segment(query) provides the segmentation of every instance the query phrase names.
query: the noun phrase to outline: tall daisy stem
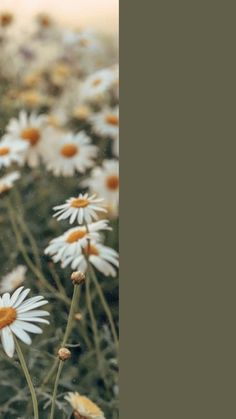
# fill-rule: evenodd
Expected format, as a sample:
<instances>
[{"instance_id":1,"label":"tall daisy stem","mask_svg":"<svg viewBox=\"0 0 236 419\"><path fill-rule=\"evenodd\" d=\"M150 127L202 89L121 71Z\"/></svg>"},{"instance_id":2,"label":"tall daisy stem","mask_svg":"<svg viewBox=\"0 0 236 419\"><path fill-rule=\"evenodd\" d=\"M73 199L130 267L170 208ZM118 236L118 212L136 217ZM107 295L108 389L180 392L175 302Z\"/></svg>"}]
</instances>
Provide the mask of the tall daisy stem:
<instances>
[{"instance_id":1,"label":"tall daisy stem","mask_svg":"<svg viewBox=\"0 0 236 419\"><path fill-rule=\"evenodd\" d=\"M59 363L56 377L54 387L52 399L52 402L50 415L50 419L54 419L55 408L57 392L59 381L61 373L63 366L63 361L59 361Z\"/></svg>"},{"instance_id":2,"label":"tall daisy stem","mask_svg":"<svg viewBox=\"0 0 236 419\"><path fill-rule=\"evenodd\" d=\"M115 325L111 311L107 302L101 286L98 281L95 273L93 268L91 264L89 264L89 268L91 273L92 280L93 280L95 285L102 304L105 312L107 316L111 329L114 341L116 345L117 348L117 350L119 345L118 340L118 336L117 334Z\"/></svg>"},{"instance_id":3,"label":"tall daisy stem","mask_svg":"<svg viewBox=\"0 0 236 419\"><path fill-rule=\"evenodd\" d=\"M17 339L15 339L15 343L17 352L20 362L20 363L26 379L31 395L32 399L34 414L34 419L39 419L38 406L37 398L36 395L34 387L31 379L30 374L27 367L24 357Z\"/></svg>"},{"instance_id":4,"label":"tall daisy stem","mask_svg":"<svg viewBox=\"0 0 236 419\"><path fill-rule=\"evenodd\" d=\"M79 286L75 284L73 294L67 324L64 336L61 345L63 347L65 346L70 335L73 325L74 315L79 293ZM59 362L60 361L56 358L54 363L49 371L42 384L43 387L50 379L53 375L57 368Z\"/></svg>"}]
</instances>

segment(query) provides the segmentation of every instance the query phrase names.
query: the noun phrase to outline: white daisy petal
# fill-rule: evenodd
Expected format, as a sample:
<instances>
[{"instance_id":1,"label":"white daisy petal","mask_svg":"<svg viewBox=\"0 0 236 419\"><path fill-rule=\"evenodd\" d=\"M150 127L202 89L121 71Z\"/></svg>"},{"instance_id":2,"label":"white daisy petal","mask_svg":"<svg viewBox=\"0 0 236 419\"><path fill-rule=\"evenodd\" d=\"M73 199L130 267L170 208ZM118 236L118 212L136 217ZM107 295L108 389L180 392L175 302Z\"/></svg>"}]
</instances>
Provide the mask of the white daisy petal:
<instances>
[{"instance_id":1,"label":"white daisy petal","mask_svg":"<svg viewBox=\"0 0 236 419\"><path fill-rule=\"evenodd\" d=\"M29 335L24 330L19 327L18 327L13 323L10 327L11 331L23 342L28 345L29 345L33 342L32 341Z\"/></svg>"},{"instance_id":2,"label":"white daisy petal","mask_svg":"<svg viewBox=\"0 0 236 419\"><path fill-rule=\"evenodd\" d=\"M1 339L4 350L9 357L12 358L14 354L15 345L13 335L11 329L7 326L1 330Z\"/></svg>"}]
</instances>

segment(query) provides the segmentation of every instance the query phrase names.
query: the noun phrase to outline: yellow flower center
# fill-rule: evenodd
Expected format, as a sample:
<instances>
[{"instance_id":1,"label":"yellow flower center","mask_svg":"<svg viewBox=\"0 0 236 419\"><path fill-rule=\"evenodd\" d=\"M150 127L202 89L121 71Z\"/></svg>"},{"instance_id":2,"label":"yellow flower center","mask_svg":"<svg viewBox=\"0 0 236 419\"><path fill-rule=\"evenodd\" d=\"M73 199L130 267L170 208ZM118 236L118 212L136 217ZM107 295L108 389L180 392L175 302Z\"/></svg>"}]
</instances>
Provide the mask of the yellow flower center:
<instances>
[{"instance_id":1,"label":"yellow flower center","mask_svg":"<svg viewBox=\"0 0 236 419\"><path fill-rule=\"evenodd\" d=\"M88 206L89 205L89 201L86 199L80 198L77 198L73 199L70 205L73 208L84 208Z\"/></svg>"},{"instance_id":2,"label":"yellow flower center","mask_svg":"<svg viewBox=\"0 0 236 419\"><path fill-rule=\"evenodd\" d=\"M111 114L109 115L107 115L106 118L106 122L111 125L116 126L120 125L119 124L119 120L118 116Z\"/></svg>"},{"instance_id":3,"label":"yellow flower center","mask_svg":"<svg viewBox=\"0 0 236 419\"><path fill-rule=\"evenodd\" d=\"M101 84L101 79L97 79L93 80L92 84L93 86L97 86L97 85Z\"/></svg>"},{"instance_id":4,"label":"yellow flower center","mask_svg":"<svg viewBox=\"0 0 236 419\"><path fill-rule=\"evenodd\" d=\"M66 144L61 148L61 152L60 150L62 156L67 158L71 158L75 156L75 155L79 153L79 149L76 145L72 144Z\"/></svg>"},{"instance_id":5,"label":"yellow flower center","mask_svg":"<svg viewBox=\"0 0 236 419\"><path fill-rule=\"evenodd\" d=\"M8 147L0 147L0 156L4 156L9 154L10 150Z\"/></svg>"},{"instance_id":6,"label":"yellow flower center","mask_svg":"<svg viewBox=\"0 0 236 419\"><path fill-rule=\"evenodd\" d=\"M15 309L11 307L7 307L5 308L0 308L0 330L5 327L10 325L11 324L15 321L17 317L17 313Z\"/></svg>"},{"instance_id":7,"label":"yellow flower center","mask_svg":"<svg viewBox=\"0 0 236 419\"><path fill-rule=\"evenodd\" d=\"M107 176L106 182L107 188L111 190L115 190L118 189L119 185L119 177L116 175L112 175L108 177Z\"/></svg>"},{"instance_id":8,"label":"yellow flower center","mask_svg":"<svg viewBox=\"0 0 236 419\"><path fill-rule=\"evenodd\" d=\"M38 129L34 128L25 128L21 133L21 138L29 142L31 146L35 146L38 142L40 138L40 133Z\"/></svg>"},{"instance_id":9,"label":"yellow flower center","mask_svg":"<svg viewBox=\"0 0 236 419\"><path fill-rule=\"evenodd\" d=\"M70 244L71 244L78 241L79 240L85 237L87 233L85 230L80 229L78 230L77 230L69 234L69 236L67 238L66 242Z\"/></svg>"},{"instance_id":10,"label":"yellow flower center","mask_svg":"<svg viewBox=\"0 0 236 419\"><path fill-rule=\"evenodd\" d=\"M93 245L90 244L86 246L84 250L87 256L90 255L98 256L99 254L98 249Z\"/></svg>"}]
</instances>

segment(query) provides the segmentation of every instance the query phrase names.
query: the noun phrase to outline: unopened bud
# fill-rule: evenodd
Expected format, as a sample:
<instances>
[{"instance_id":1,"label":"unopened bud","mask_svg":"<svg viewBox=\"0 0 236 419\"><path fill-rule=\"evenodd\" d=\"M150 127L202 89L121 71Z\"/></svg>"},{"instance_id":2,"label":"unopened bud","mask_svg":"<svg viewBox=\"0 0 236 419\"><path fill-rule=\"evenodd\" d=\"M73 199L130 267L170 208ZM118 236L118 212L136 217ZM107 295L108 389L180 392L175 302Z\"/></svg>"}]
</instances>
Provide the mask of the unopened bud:
<instances>
[{"instance_id":1,"label":"unopened bud","mask_svg":"<svg viewBox=\"0 0 236 419\"><path fill-rule=\"evenodd\" d=\"M81 313L77 313L75 314L75 318L77 321L81 321L83 318L83 317Z\"/></svg>"},{"instance_id":2,"label":"unopened bud","mask_svg":"<svg viewBox=\"0 0 236 419\"><path fill-rule=\"evenodd\" d=\"M71 358L71 353L69 349L62 347L64 348L60 348L58 351L58 356L61 361L65 361Z\"/></svg>"},{"instance_id":3,"label":"unopened bud","mask_svg":"<svg viewBox=\"0 0 236 419\"><path fill-rule=\"evenodd\" d=\"M80 271L76 271L72 273L71 278L72 281L74 285L79 285L84 283L86 279L86 277L84 273Z\"/></svg>"}]
</instances>

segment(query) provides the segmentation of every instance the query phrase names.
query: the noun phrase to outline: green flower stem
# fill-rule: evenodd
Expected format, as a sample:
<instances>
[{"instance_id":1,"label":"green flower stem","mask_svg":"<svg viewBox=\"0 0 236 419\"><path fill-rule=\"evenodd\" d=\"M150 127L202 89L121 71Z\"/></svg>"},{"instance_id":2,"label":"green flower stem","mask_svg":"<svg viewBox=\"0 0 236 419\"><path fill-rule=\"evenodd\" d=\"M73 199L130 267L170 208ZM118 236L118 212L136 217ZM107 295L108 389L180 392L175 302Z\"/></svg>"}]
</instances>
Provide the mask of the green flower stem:
<instances>
[{"instance_id":1,"label":"green flower stem","mask_svg":"<svg viewBox=\"0 0 236 419\"><path fill-rule=\"evenodd\" d=\"M57 392L59 381L61 373L63 366L63 361L59 361L57 373L55 381L53 393L52 400L50 416L50 419L54 419L55 407Z\"/></svg>"},{"instance_id":2,"label":"green flower stem","mask_svg":"<svg viewBox=\"0 0 236 419\"><path fill-rule=\"evenodd\" d=\"M105 312L107 316L111 329L113 335L114 341L118 349L119 344L118 340L118 336L116 330L112 314L108 304L106 300L101 286L98 281L94 270L91 264L90 263L88 269L90 269L92 279L95 285L102 304Z\"/></svg>"},{"instance_id":3,"label":"green flower stem","mask_svg":"<svg viewBox=\"0 0 236 419\"><path fill-rule=\"evenodd\" d=\"M20 363L26 379L31 395L32 399L34 414L34 419L39 419L38 406L37 398L36 395L34 387L31 379L30 374L27 367L24 357L17 339L15 339L16 350L20 361Z\"/></svg>"},{"instance_id":4,"label":"green flower stem","mask_svg":"<svg viewBox=\"0 0 236 419\"><path fill-rule=\"evenodd\" d=\"M98 330L96 321L92 305L92 302L90 290L90 277L89 272L87 272L86 281L85 283L86 287L86 298L87 306L91 321L94 339L95 349L98 362L99 366L100 364L100 359L101 361L100 352L100 348L99 341Z\"/></svg>"},{"instance_id":5,"label":"green flower stem","mask_svg":"<svg viewBox=\"0 0 236 419\"><path fill-rule=\"evenodd\" d=\"M74 317L76 305L78 300L79 290L79 286L75 284L74 288L72 300L71 302L69 315L65 332L61 345L63 347L65 346L72 330ZM52 367L43 381L42 386L44 386L51 378L55 372L58 366L59 361L57 357Z\"/></svg>"}]
</instances>

